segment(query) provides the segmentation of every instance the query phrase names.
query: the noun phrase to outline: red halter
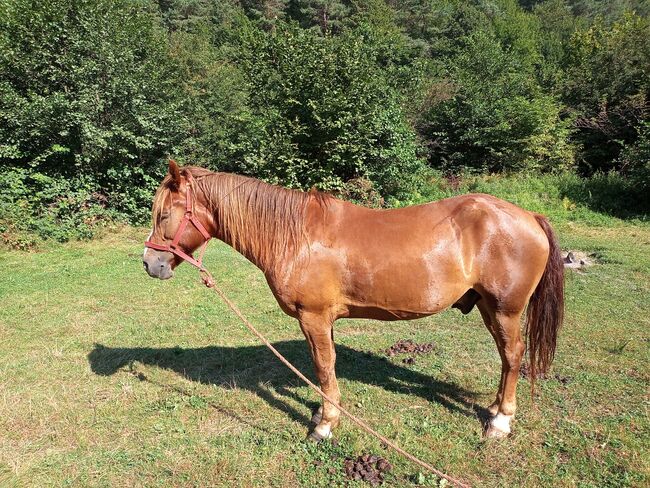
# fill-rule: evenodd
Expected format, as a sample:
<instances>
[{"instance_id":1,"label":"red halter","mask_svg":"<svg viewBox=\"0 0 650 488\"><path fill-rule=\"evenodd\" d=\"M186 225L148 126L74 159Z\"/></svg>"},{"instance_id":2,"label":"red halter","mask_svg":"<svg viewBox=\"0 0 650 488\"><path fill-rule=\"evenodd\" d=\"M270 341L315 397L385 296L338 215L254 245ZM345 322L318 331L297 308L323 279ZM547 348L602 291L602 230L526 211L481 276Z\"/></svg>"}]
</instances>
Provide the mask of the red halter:
<instances>
[{"instance_id":1,"label":"red halter","mask_svg":"<svg viewBox=\"0 0 650 488\"><path fill-rule=\"evenodd\" d=\"M181 258L202 271L205 270L202 263L204 253L208 243L212 237L198 219L193 215L192 200L192 194L191 175L188 173L186 177L187 181L186 190L186 203L185 214L176 232L171 244L167 245L156 244L148 240L144 243L145 247L161 251L169 252ZM194 226L202 235L206 239L201 248L198 260L191 255L184 252L178 245L182 235L189 222L192 223Z\"/></svg>"}]
</instances>

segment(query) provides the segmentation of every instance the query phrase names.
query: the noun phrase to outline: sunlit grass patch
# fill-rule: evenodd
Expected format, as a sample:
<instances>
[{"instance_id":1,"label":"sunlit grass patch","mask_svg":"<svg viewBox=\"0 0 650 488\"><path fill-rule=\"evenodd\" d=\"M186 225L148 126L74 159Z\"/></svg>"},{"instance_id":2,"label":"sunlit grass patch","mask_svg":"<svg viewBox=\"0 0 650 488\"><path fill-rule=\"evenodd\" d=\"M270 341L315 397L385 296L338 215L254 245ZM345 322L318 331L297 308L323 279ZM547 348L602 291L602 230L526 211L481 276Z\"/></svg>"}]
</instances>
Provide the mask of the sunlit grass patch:
<instances>
[{"instance_id":1,"label":"sunlit grass patch","mask_svg":"<svg viewBox=\"0 0 650 488\"><path fill-rule=\"evenodd\" d=\"M201 286L194 270L181 265L175 278L164 283L146 277L139 259L146 230L123 228L96 241L48 245L39 252L2 251L0 327L0 484L42 486L329 486L343 483L343 458L373 451L395 464L386 483L400 486L420 482L434 487L438 481L386 450L345 420L337 432L338 446L315 447L304 442L311 412L319 400L249 334L210 291ZM454 310L413 322L340 321L336 323L337 369L345 404L377 429L423 459L478 486L641 486L648 482L648 436L647 397L649 349L650 228L642 222L621 222L601 228L561 218L556 224L564 248L598 253L597 265L567 276L567 315L551 377L539 383L534 405L525 379L519 385L519 406L512 437L500 443L482 439L479 411L492 401L498 383L498 352L476 312L463 316ZM280 311L260 272L225 245L213 243L206 261L226 292L292 362L311 375L311 361L297 323ZM432 353L417 356L414 365L404 365L401 356L386 357L385 349L402 339L436 343Z\"/></svg>"}]
</instances>

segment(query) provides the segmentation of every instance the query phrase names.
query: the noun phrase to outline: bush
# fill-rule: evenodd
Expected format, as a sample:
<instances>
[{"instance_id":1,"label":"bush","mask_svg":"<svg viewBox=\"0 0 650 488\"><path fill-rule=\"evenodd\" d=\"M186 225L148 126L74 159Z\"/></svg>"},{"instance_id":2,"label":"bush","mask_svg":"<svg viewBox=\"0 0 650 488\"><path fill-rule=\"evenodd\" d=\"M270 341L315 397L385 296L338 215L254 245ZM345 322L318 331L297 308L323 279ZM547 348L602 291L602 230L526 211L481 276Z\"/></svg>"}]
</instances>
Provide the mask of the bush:
<instances>
[{"instance_id":1,"label":"bush","mask_svg":"<svg viewBox=\"0 0 650 488\"><path fill-rule=\"evenodd\" d=\"M10 168L3 170L0 176L0 185L4 188L0 195L0 233L2 240L14 247L24 248L31 247L35 242L34 236L46 239L52 239L62 242L72 239L82 239L92 237L95 227L102 222L115 219L116 215L106 209L106 197L92 190L97 186L88 180L80 179L70 180L63 178L55 178L36 172L23 169Z\"/></svg>"},{"instance_id":2,"label":"bush","mask_svg":"<svg viewBox=\"0 0 650 488\"><path fill-rule=\"evenodd\" d=\"M580 169L585 175L619 168L620 153L623 148L633 144L638 134L639 123L647 119L650 102L650 82L648 76L650 69L650 20L630 12L609 26L600 20L588 28L575 32L570 41L565 64L565 75L559 91L565 104L570 108L578 128L575 137L581 148L579 157Z\"/></svg>"},{"instance_id":3,"label":"bush","mask_svg":"<svg viewBox=\"0 0 650 488\"><path fill-rule=\"evenodd\" d=\"M292 24L278 24L271 33L245 28L237 63L245 76L249 93L248 107L253 116L247 125L246 138L234 140L238 156L226 165L226 169L249 174L297 188L308 188L314 185L327 190L339 190L348 180L360 177L369 178L383 195L407 191L412 187L413 174L423 167L417 153L415 134L403 115L400 94L391 75L392 71L385 66L384 47L371 31L363 25L337 37L323 36L313 30L303 30Z\"/></svg>"},{"instance_id":4,"label":"bush","mask_svg":"<svg viewBox=\"0 0 650 488\"><path fill-rule=\"evenodd\" d=\"M650 209L650 122L644 122L637 130L638 134L636 140L632 143L625 144L617 162L624 174L628 175L635 189L635 193L639 196L640 209Z\"/></svg>"},{"instance_id":5,"label":"bush","mask_svg":"<svg viewBox=\"0 0 650 488\"><path fill-rule=\"evenodd\" d=\"M123 0L77 1L69 0L46 0L36 3L23 0L4 1L0 24L0 167L9 168L1 178L12 178L16 193L5 195L5 201L16 201L27 214L18 226L32 228L42 236L59 240L86 236L98 202L140 220L144 217L139 209L149 207L157 168L164 156L183 135L186 123L182 109L185 95L175 81L177 69L169 55L166 35L144 4ZM5 209L4 220L13 213Z\"/></svg>"},{"instance_id":6,"label":"bush","mask_svg":"<svg viewBox=\"0 0 650 488\"><path fill-rule=\"evenodd\" d=\"M478 171L563 170L572 167L574 150L569 140L569 122L560 118L560 106L553 97L542 92L536 82L531 69L509 50L504 48L493 35L480 31L468 38L465 47L451 60L447 75L447 95L436 97L420 120L420 131L429 141L429 162L435 168L457 172L463 169Z\"/></svg>"}]
</instances>

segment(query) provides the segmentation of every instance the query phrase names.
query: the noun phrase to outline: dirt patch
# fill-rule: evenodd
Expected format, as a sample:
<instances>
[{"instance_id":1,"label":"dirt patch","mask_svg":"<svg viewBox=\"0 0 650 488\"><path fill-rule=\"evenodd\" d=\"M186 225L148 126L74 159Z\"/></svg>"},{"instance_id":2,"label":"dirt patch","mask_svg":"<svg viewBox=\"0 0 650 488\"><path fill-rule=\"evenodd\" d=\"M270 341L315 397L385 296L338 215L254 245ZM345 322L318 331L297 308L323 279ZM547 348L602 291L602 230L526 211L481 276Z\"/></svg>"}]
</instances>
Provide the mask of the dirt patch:
<instances>
[{"instance_id":1,"label":"dirt patch","mask_svg":"<svg viewBox=\"0 0 650 488\"><path fill-rule=\"evenodd\" d=\"M567 385L572 381L572 377L565 376L558 373L548 374L536 373L536 380L546 380L553 379L559 382L563 385ZM520 367L519 373L521 378L530 379L531 375L529 368L527 363L523 363Z\"/></svg>"},{"instance_id":2,"label":"dirt patch","mask_svg":"<svg viewBox=\"0 0 650 488\"><path fill-rule=\"evenodd\" d=\"M572 378L570 377L561 375L557 373L556 372L553 376L554 379L558 381L563 385L565 385L569 384L572 380Z\"/></svg>"},{"instance_id":3,"label":"dirt patch","mask_svg":"<svg viewBox=\"0 0 650 488\"><path fill-rule=\"evenodd\" d=\"M344 461L344 471L348 479L357 481L362 480L368 482L373 486L377 486L383 483L386 474L392 469L392 465L384 458L370 454L366 454L353 459L348 457Z\"/></svg>"},{"instance_id":4,"label":"dirt patch","mask_svg":"<svg viewBox=\"0 0 650 488\"><path fill-rule=\"evenodd\" d=\"M416 343L410 339L401 339L384 351L390 357L400 354L409 354L413 355L422 354L427 354L431 352L435 349L435 343Z\"/></svg>"}]
</instances>

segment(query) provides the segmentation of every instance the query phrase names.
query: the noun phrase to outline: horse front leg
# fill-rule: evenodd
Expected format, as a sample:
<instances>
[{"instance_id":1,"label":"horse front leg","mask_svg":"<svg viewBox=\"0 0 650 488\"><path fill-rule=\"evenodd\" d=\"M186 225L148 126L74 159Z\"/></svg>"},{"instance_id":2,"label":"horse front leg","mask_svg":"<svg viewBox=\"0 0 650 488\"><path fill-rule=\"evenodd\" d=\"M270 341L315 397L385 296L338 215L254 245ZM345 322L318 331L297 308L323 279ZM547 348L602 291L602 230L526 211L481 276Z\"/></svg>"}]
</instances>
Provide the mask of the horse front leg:
<instances>
[{"instance_id":1,"label":"horse front leg","mask_svg":"<svg viewBox=\"0 0 650 488\"><path fill-rule=\"evenodd\" d=\"M340 401L340 393L335 373L335 360L336 356L333 339L333 321L325 314L302 313L299 319L301 328L307 340L311 353L317 378L324 393L339 404ZM332 437L332 431L340 422L340 411L329 402L323 400L323 404L312 420L316 425L308 437L317 442Z\"/></svg>"}]
</instances>

